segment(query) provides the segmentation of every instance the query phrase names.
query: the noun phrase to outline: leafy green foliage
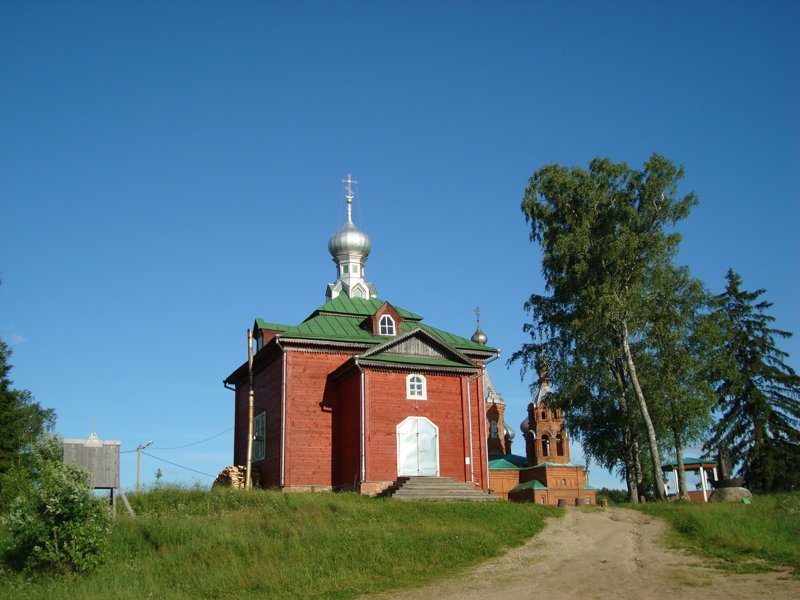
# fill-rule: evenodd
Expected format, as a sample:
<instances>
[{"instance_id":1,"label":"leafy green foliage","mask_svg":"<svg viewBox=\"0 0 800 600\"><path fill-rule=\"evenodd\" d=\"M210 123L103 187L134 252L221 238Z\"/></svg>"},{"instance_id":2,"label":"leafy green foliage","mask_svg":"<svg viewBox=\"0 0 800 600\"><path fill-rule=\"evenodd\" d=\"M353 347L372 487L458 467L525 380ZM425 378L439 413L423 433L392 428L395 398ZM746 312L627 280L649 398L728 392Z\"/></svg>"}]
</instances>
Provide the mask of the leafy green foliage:
<instances>
[{"instance_id":1,"label":"leafy green foliage","mask_svg":"<svg viewBox=\"0 0 800 600\"><path fill-rule=\"evenodd\" d=\"M698 200L693 194L677 197L677 184L684 172L662 156L652 155L640 171L604 158L591 161L587 170L551 164L543 167L530 178L521 207L531 227L531 240L539 243L543 249L542 268L548 295L532 294L525 305L533 320L524 327L533 339L511 357L522 362L524 373L542 352L552 357L554 379L564 394L574 394L565 410L571 428L577 424L583 439L594 438L590 451L605 467L614 463L614 451L629 473L636 458L635 439L640 424L646 433L646 443L638 446L649 448L656 497L663 497L658 438L649 413L649 406L637 374L633 345L643 337L653 319L652 284L656 273L673 271L672 263L681 236L667 230L686 216ZM587 419L599 403L608 407L603 412L623 427L621 435L613 436L606 445L594 432L596 423Z\"/></svg>"},{"instance_id":2,"label":"leafy green foliage","mask_svg":"<svg viewBox=\"0 0 800 600\"><path fill-rule=\"evenodd\" d=\"M765 313L773 304L759 299L766 291L762 289L751 292L740 289L741 277L730 269L726 276L727 283L724 293L719 296L718 315L726 329L726 363L718 366L717 381L718 407L721 417L706 448L709 452L719 448L728 449L733 464L738 464L746 486L756 491L800 490L800 376L783 361L788 355L776 346L777 338L789 338L792 333L769 327L775 318Z\"/></svg>"},{"instance_id":3,"label":"leafy green foliage","mask_svg":"<svg viewBox=\"0 0 800 600\"><path fill-rule=\"evenodd\" d=\"M0 487L2 487L2 476L18 458L26 445L32 443L44 432L52 430L55 422L55 412L51 409L45 409L35 402L30 392L26 390L16 390L12 388L12 383L8 376L12 367L9 362L12 350L0 339L0 433Z\"/></svg>"},{"instance_id":4,"label":"leafy green foliage","mask_svg":"<svg viewBox=\"0 0 800 600\"><path fill-rule=\"evenodd\" d=\"M688 269L672 267L668 265L654 270L651 280L647 287L647 299L652 320L644 327L642 337L634 346L643 387L647 389L654 421L658 430L662 433L663 447L671 446L679 464L683 462L683 450L687 445L703 440L710 426L712 409L716 398L710 375L715 359L719 356L723 333L717 321L709 312L710 297L700 282L690 276ZM686 491L685 473L679 468L681 490Z\"/></svg>"},{"instance_id":5,"label":"leafy green foliage","mask_svg":"<svg viewBox=\"0 0 800 600\"><path fill-rule=\"evenodd\" d=\"M596 495L598 504L600 500L605 499L611 504L620 504L628 502L628 493L624 490L607 488L603 487L597 491Z\"/></svg>"},{"instance_id":6,"label":"leafy green foliage","mask_svg":"<svg viewBox=\"0 0 800 600\"><path fill-rule=\"evenodd\" d=\"M31 448L26 467L16 466L12 468L13 480L18 487L18 494L1 520L9 536L4 559L14 567L29 570L53 570L59 572L79 572L91 570L100 563L109 529L110 513L104 501L94 496L90 490L88 474L74 465L62 463L61 439L45 436Z\"/></svg>"}]
</instances>

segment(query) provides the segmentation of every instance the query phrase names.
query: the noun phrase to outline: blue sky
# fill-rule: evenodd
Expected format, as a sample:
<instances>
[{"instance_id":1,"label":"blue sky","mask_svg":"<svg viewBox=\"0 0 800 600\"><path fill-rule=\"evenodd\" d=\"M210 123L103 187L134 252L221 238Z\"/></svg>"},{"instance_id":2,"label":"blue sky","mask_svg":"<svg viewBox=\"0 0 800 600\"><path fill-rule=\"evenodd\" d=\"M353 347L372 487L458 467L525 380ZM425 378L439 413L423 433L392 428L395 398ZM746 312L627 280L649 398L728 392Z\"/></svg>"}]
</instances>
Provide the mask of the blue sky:
<instances>
[{"instance_id":1,"label":"blue sky","mask_svg":"<svg viewBox=\"0 0 800 600\"><path fill-rule=\"evenodd\" d=\"M336 275L325 244L344 219L340 179L350 172L360 183L353 217L374 241L366 272L382 298L425 317L427 323L468 337L474 330L473 306L481 305L483 329L506 358L525 341L523 302L530 293L543 291L539 260L519 207L528 176L547 162L584 166L597 155L639 166L655 151L686 167L682 192L696 191L701 203L679 230L685 235L679 260L717 292L728 266L741 272L745 289L767 288L777 326L798 333L798 192L800 85L800 6L791 2L570 2L297 2L280 4L260 2L3 2L0 9L0 334L14 349L12 378L58 414L58 431L66 437L86 437L95 425L101 438L122 440L123 452L153 439L152 455L212 475L232 461L232 394L220 383L245 357L246 330L256 317L296 324L324 301L324 288ZM528 383L498 361L490 372L508 404L509 422L517 429L529 400ZM211 478L144 456L142 481L149 483L158 467L168 482L211 482ZM133 488L136 453L123 454L122 485ZM798 338L781 344L798 369ZM595 468L590 479L598 486L615 481ZM208 442L177 448L223 433Z\"/></svg>"}]
</instances>

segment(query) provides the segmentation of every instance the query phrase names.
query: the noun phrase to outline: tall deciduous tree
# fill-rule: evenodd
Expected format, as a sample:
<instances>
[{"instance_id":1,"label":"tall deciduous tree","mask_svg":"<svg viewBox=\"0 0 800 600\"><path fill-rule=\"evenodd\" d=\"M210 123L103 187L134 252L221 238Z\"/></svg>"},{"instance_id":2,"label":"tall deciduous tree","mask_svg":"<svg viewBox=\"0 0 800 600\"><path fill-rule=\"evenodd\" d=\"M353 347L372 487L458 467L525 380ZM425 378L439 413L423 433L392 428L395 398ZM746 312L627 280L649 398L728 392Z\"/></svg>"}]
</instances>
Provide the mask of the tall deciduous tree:
<instances>
[{"instance_id":1,"label":"tall deciduous tree","mask_svg":"<svg viewBox=\"0 0 800 600\"><path fill-rule=\"evenodd\" d=\"M688 215L696 200L694 194L677 197L677 184L684 172L660 155L652 155L641 170L630 169L625 163L613 163L607 159L594 159L587 170L553 164L545 166L531 176L521 207L531 227L531 239L543 247L542 265L548 296L533 294L525 305L534 320L527 328L534 337L534 343L525 345L514 357L530 365L544 344L535 341L547 339L550 350L556 349L559 360L568 362L577 358L580 348L603 349L609 369L613 364L622 364L624 393L630 389L646 429L656 495L660 500L665 497L657 437L647 400L639 380L632 344L640 337L651 317L645 290L655 269L672 263L681 236L666 230Z\"/></svg>"},{"instance_id":2,"label":"tall deciduous tree","mask_svg":"<svg viewBox=\"0 0 800 600\"><path fill-rule=\"evenodd\" d=\"M728 449L733 464L738 464L746 486L756 491L773 491L800 488L800 376L784 362L788 355L776 346L777 338L789 338L792 333L770 327L775 318L766 313L773 303L759 299L766 290L747 291L740 289L741 277L730 269L726 275L727 284L724 293L719 296L719 313L726 329L727 368L718 372L718 407L721 417L705 450Z\"/></svg>"},{"instance_id":3,"label":"tall deciduous tree","mask_svg":"<svg viewBox=\"0 0 800 600\"><path fill-rule=\"evenodd\" d=\"M30 392L26 390L17 390L12 388L12 382L8 376L12 367L9 362L12 350L0 339L0 433L0 475L7 471L26 444L32 443L45 431L52 429L55 421L55 412L51 409L44 409L34 400Z\"/></svg>"},{"instance_id":4,"label":"tall deciduous tree","mask_svg":"<svg viewBox=\"0 0 800 600\"><path fill-rule=\"evenodd\" d=\"M649 297L652 319L635 347L642 369L641 377L654 410L653 417L665 440L672 446L678 463L679 485L683 497L688 492L683 461L683 451L688 444L701 441L709 429L715 396L709 376L710 366L714 364L722 337L716 320L708 311L710 298L701 282L691 277L687 268L668 267L654 271L651 279Z\"/></svg>"}]
</instances>

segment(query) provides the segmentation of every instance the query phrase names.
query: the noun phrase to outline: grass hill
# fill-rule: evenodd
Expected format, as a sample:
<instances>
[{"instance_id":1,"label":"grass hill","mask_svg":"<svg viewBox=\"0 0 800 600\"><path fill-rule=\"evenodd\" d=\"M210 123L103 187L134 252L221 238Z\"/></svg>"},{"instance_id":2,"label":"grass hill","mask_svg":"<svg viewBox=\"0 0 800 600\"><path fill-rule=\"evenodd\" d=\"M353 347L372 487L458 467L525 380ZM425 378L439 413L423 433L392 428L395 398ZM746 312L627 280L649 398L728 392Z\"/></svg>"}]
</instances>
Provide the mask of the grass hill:
<instances>
[{"instance_id":1,"label":"grass hill","mask_svg":"<svg viewBox=\"0 0 800 600\"><path fill-rule=\"evenodd\" d=\"M625 506L637 509L667 521L672 529L671 542L695 553L718 559L725 568L742 573L784 568L791 569L796 576L800 578L800 492L755 496L751 504L732 503L728 504L677 502Z\"/></svg>"},{"instance_id":2,"label":"grass hill","mask_svg":"<svg viewBox=\"0 0 800 600\"><path fill-rule=\"evenodd\" d=\"M507 503L469 503L401 502L363 497L353 494L208 491L164 488L130 497L137 519L121 515L116 519L105 565L91 574L79 576L30 576L5 570L0 572L0 584L5 598L137 598L352 598L364 593L416 584L461 570L522 543L542 528L546 517L561 513L557 508Z\"/></svg>"}]
</instances>

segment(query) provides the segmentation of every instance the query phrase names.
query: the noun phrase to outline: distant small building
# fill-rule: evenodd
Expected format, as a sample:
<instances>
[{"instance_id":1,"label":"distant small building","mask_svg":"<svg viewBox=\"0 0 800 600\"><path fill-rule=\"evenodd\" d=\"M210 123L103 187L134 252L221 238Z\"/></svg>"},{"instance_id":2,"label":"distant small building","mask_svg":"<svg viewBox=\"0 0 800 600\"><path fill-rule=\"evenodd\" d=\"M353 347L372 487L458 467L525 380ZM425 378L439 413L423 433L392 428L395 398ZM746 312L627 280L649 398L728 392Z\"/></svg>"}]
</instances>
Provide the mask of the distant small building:
<instances>
[{"instance_id":1,"label":"distant small building","mask_svg":"<svg viewBox=\"0 0 800 600\"><path fill-rule=\"evenodd\" d=\"M704 460L688 456L683 458L683 467L685 472L695 472L698 474L700 490L686 490L685 495L693 502L707 502L712 492L708 474L712 473L712 480L715 486L718 485L717 463L712 460ZM671 471L672 477L672 485L667 484L668 492L668 499L675 500L681 498L680 481L678 471L680 466L677 461L662 464L662 471L666 477Z\"/></svg>"},{"instance_id":2,"label":"distant small building","mask_svg":"<svg viewBox=\"0 0 800 600\"><path fill-rule=\"evenodd\" d=\"M63 439L63 457L64 463L72 463L89 472L91 476L90 487L97 489L115 490L120 488L120 450L121 442L117 440L100 440L93 430L88 439Z\"/></svg>"},{"instance_id":3,"label":"distant small building","mask_svg":"<svg viewBox=\"0 0 800 600\"><path fill-rule=\"evenodd\" d=\"M89 486L94 489L108 490L112 509L112 514L116 514L116 499L118 495L122 498L126 510L133 516L133 511L120 484L120 452L121 442L117 440L100 440L94 430L87 439L63 439L63 463L68 464L74 464L88 472L90 476Z\"/></svg>"}]
</instances>

